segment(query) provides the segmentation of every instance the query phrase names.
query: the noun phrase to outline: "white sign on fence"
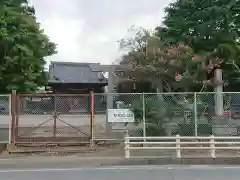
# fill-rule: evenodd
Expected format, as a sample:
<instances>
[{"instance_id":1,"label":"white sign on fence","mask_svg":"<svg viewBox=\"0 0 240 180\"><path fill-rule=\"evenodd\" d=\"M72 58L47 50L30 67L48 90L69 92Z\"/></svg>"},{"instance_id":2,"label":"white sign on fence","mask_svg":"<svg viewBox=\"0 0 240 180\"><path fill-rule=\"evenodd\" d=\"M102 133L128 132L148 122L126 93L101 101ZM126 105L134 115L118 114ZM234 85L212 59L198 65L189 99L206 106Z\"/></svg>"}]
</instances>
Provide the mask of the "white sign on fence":
<instances>
[{"instance_id":1,"label":"white sign on fence","mask_svg":"<svg viewBox=\"0 0 240 180\"><path fill-rule=\"evenodd\" d=\"M117 122L123 123L126 122L134 122L135 118L134 120L134 113L129 109L108 109L108 113L107 111L108 116L107 119L108 117L108 122L116 123Z\"/></svg>"}]
</instances>

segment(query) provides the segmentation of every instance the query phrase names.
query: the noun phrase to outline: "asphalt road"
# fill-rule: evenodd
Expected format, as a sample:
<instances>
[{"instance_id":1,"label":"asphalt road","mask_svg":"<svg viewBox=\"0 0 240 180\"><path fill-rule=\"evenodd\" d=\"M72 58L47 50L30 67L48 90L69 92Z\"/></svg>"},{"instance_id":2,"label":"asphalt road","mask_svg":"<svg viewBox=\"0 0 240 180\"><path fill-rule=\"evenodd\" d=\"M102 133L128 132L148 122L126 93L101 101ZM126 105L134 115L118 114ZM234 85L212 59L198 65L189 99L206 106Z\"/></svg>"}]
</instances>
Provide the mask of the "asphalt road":
<instances>
[{"instance_id":1,"label":"asphalt road","mask_svg":"<svg viewBox=\"0 0 240 180\"><path fill-rule=\"evenodd\" d=\"M86 168L81 167L69 168L59 168L55 167L49 168L34 168L34 166L30 168L17 169L13 169L9 168L5 169L0 169L0 175L1 179L8 180L76 180L122 180L126 179L133 180L157 180L161 179L166 180L212 180L216 179L221 180L239 180L240 172L240 166L225 166L227 167L219 166L130 166L108 167L90 167Z\"/></svg>"}]
</instances>

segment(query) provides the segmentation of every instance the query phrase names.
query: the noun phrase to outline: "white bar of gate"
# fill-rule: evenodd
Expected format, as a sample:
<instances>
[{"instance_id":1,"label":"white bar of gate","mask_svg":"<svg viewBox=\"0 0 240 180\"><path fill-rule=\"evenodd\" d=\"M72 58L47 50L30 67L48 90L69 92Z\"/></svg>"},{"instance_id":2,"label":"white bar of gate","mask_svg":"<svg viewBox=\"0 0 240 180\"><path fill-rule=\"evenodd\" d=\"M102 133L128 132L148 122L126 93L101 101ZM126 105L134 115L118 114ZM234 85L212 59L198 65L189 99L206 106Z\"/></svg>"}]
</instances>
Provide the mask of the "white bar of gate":
<instances>
[{"instance_id":1,"label":"white bar of gate","mask_svg":"<svg viewBox=\"0 0 240 180\"><path fill-rule=\"evenodd\" d=\"M126 133L125 140L125 158L130 158L131 152L131 150L176 150L176 156L177 158L181 158L181 150L209 150L211 158L216 158L216 154L215 151L218 150L240 150L240 137L238 136L212 136L214 135L208 136L196 136L190 137L175 135L177 136L161 137L131 137L127 134ZM147 146L143 146L146 145L162 145L160 146L153 146L155 147ZM209 145L207 146L194 146L192 145ZM216 145L223 145L220 147L216 147ZM191 142L187 141L185 140L192 140ZM229 141L231 140L239 140L237 141ZM189 145L187 146L180 146L182 145ZM174 146L168 146L170 145L176 145ZM204 141L199 141L201 140L206 140ZM141 146L139 148L139 145L143 145ZM234 146L229 146L231 145L236 145Z\"/></svg>"}]
</instances>

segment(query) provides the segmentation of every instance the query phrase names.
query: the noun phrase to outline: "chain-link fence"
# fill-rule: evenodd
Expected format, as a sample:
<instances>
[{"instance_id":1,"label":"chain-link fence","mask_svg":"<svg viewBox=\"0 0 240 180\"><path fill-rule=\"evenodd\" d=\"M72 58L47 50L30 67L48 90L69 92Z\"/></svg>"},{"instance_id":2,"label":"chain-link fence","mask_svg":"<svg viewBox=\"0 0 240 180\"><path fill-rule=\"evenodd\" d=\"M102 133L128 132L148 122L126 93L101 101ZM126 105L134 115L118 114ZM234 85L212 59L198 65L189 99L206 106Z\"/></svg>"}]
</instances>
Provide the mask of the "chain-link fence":
<instances>
[{"instance_id":1,"label":"chain-link fence","mask_svg":"<svg viewBox=\"0 0 240 180\"><path fill-rule=\"evenodd\" d=\"M197 93L196 96L197 117L196 118L198 129L205 124L205 130L208 129L208 133L221 136L230 136L239 135L240 133L240 93L231 93L226 92L222 93L212 93L208 92L210 93ZM199 135L202 132L198 132ZM202 129L204 129L203 126Z\"/></svg>"},{"instance_id":2,"label":"chain-link fence","mask_svg":"<svg viewBox=\"0 0 240 180\"><path fill-rule=\"evenodd\" d=\"M17 140L24 141L27 143L33 143L49 141L52 142L60 142L69 143L78 142L84 140L88 141L90 134L90 120L89 116L90 110L90 95L67 95L51 94L47 95L35 94L30 95L19 95L17 103L18 108L17 109L16 123L17 131Z\"/></svg>"},{"instance_id":3,"label":"chain-link fence","mask_svg":"<svg viewBox=\"0 0 240 180\"><path fill-rule=\"evenodd\" d=\"M137 136L143 136L142 132L139 130L143 130L143 125L142 118L138 119L134 122L109 122L108 115L108 109L131 109L134 107L140 106L138 107L142 109L142 104L143 98L142 94L94 94L94 109L93 138L95 140L120 140L124 139L124 135L126 131L126 130L131 134Z\"/></svg>"},{"instance_id":4,"label":"chain-link fence","mask_svg":"<svg viewBox=\"0 0 240 180\"><path fill-rule=\"evenodd\" d=\"M182 136L207 136L212 134L221 136L226 135L238 135L240 131L240 93L225 93L217 94L213 92L202 93L137 93L121 94L117 93L113 94L94 94L94 134L93 138L97 140L112 139L123 139L125 131L128 131L130 135L137 136L170 136L178 134ZM129 109L134 113L135 119L135 123L115 123L109 122L107 112L108 114L108 109Z\"/></svg>"},{"instance_id":5,"label":"chain-link fence","mask_svg":"<svg viewBox=\"0 0 240 180\"><path fill-rule=\"evenodd\" d=\"M11 120L12 122L11 115L11 96L9 95L0 95L0 143L11 143Z\"/></svg>"},{"instance_id":6,"label":"chain-link fence","mask_svg":"<svg viewBox=\"0 0 240 180\"><path fill-rule=\"evenodd\" d=\"M146 121L145 120L146 126L145 124L146 132L146 136L171 136L176 134L189 135L194 135L194 94L188 93L166 93L164 94L144 94L144 113Z\"/></svg>"},{"instance_id":7,"label":"chain-link fence","mask_svg":"<svg viewBox=\"0 0 240 180\"><path fill-rule=\"evenodd\" d=\"M69 142L77 140L88 139L92 136L92 140L123 140L126 131L133 136L172 136L178 134L182 136L207 136L211 134L216 135L238 135L240 131L240 93L225 93L217 94L213 92L200 93L116 93L84 95L35 94L27 95L18 95L16 113L17 111L16 119L17 135L27 141L52 141L53 137L55 141L59 140ZM2 125L3 129L9 127L10 113L10 96L0 96L0 116L4 125ZM134 121L128 122L114 122L108 117L108 109L117 110L128 110L134 114ZM9 137L4 133L3 137Z\"/></svg>"}]
</instances>

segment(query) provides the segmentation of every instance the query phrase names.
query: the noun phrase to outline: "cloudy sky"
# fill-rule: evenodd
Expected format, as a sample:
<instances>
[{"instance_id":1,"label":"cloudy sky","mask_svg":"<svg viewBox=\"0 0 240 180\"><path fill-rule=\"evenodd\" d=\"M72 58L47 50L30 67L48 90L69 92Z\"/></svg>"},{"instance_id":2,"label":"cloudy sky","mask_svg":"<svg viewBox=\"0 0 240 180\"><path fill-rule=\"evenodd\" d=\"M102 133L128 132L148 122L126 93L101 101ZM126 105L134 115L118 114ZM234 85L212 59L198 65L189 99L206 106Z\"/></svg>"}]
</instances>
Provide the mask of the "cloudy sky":
<instances>
[{"instance_id":1,"label":"cloudy sky","mask_svg":"<svg viewBox=\"0 0 240 180\"><path fill-rule=\"evenodd\" d=\"M110 64L120 57L118 42L116 42L127 35L127 31L133 24L137 27L152 28L160 24L164 15L164 7L169 4L172 0L29 0L35 7L38 20L41 23L42 27L49 36L51 40L58 44L58 54L48 58L48 60L61 61L88 62L99 62L102 64Z\"/></svg>"}]
</instances>

